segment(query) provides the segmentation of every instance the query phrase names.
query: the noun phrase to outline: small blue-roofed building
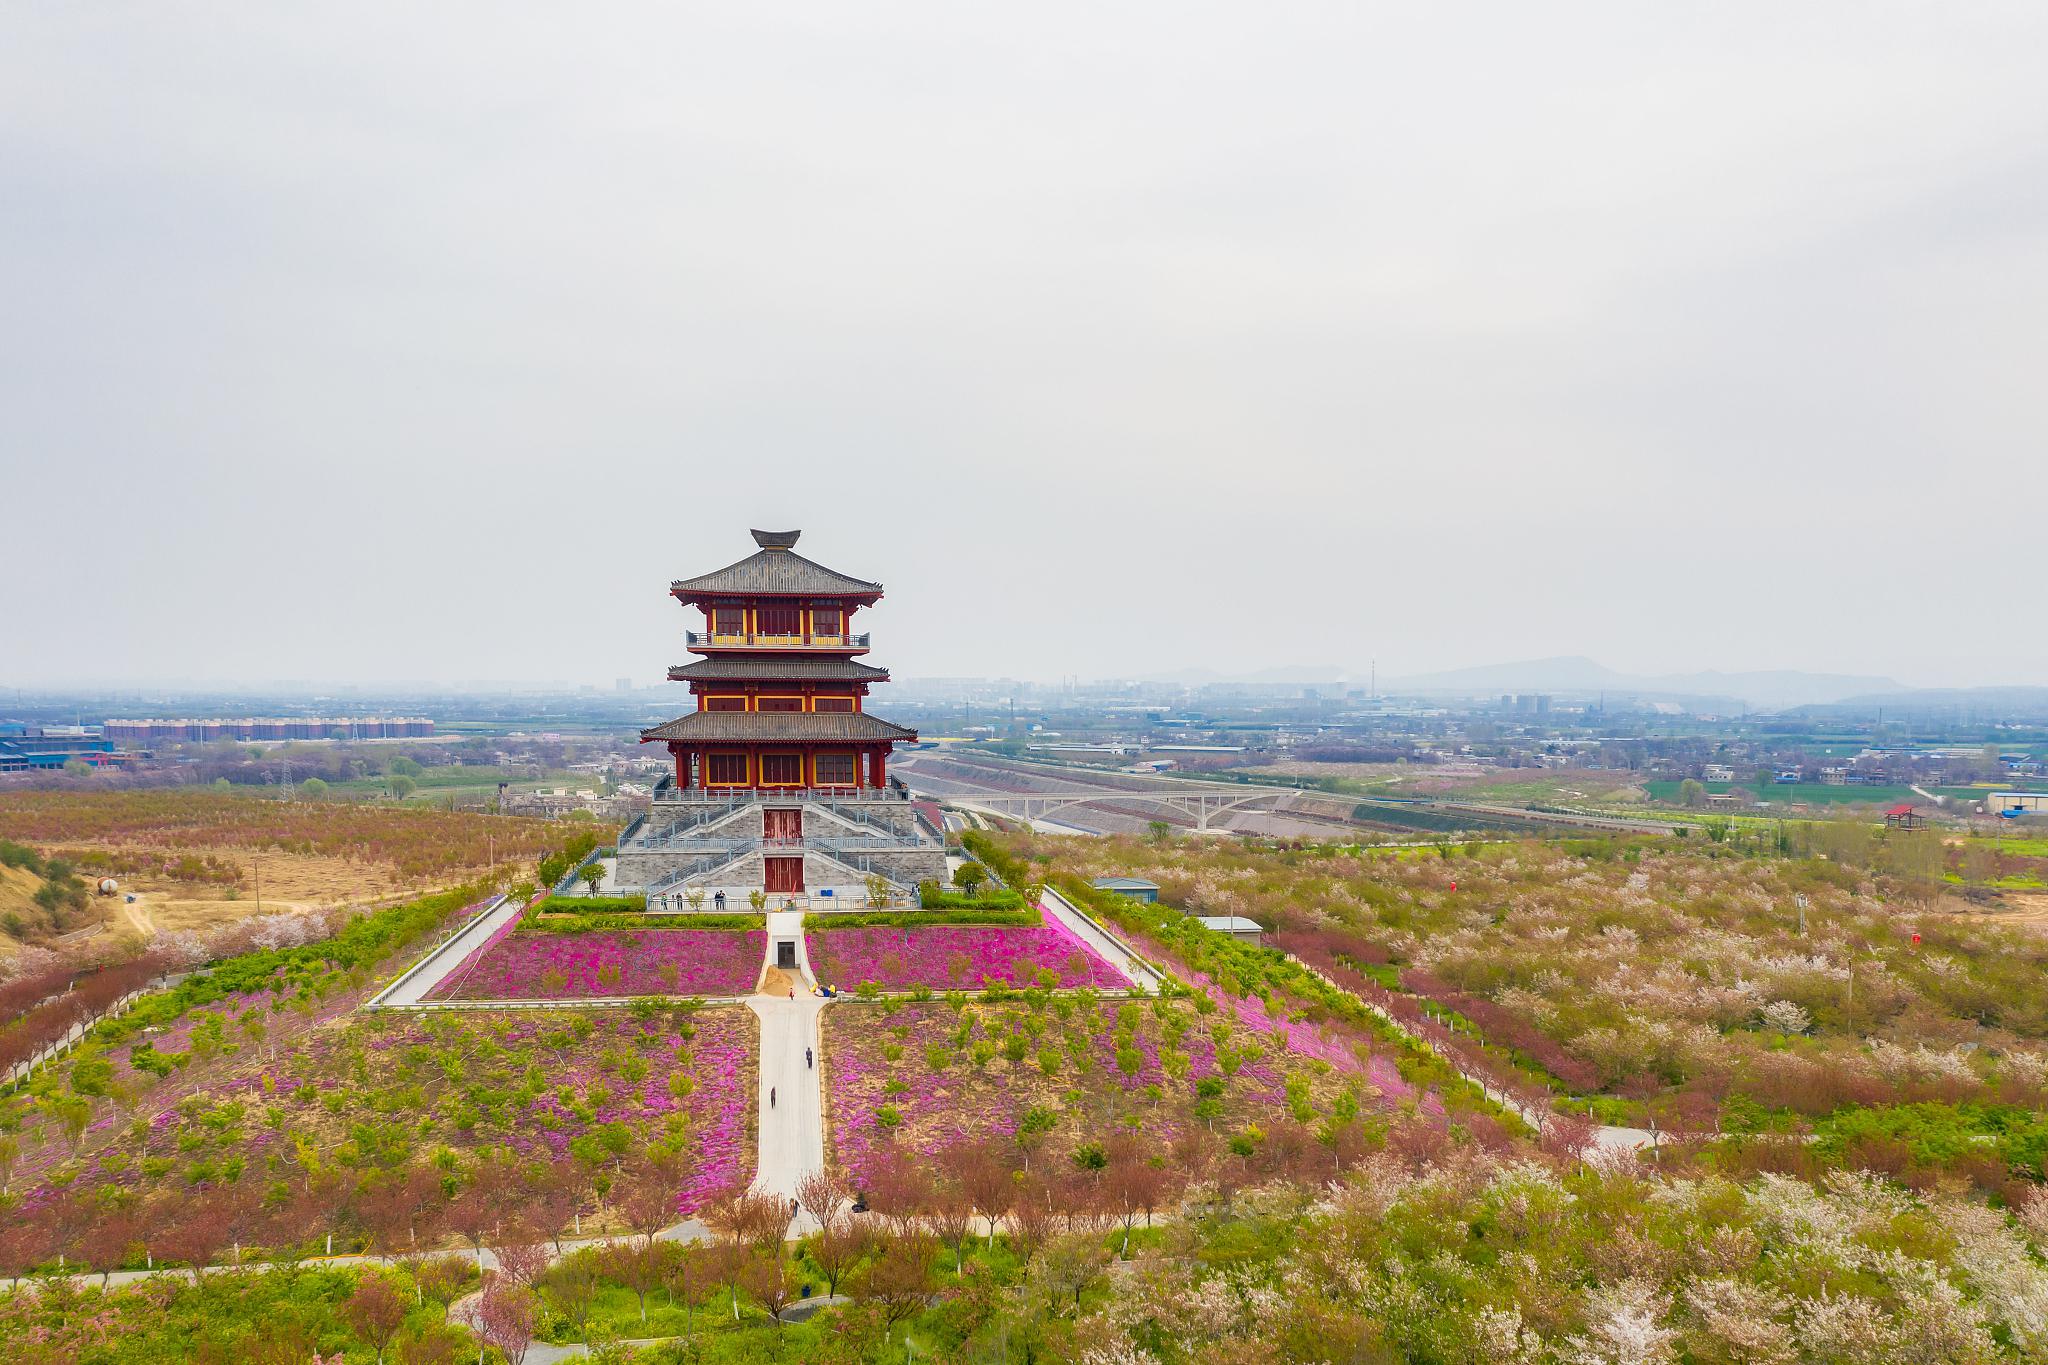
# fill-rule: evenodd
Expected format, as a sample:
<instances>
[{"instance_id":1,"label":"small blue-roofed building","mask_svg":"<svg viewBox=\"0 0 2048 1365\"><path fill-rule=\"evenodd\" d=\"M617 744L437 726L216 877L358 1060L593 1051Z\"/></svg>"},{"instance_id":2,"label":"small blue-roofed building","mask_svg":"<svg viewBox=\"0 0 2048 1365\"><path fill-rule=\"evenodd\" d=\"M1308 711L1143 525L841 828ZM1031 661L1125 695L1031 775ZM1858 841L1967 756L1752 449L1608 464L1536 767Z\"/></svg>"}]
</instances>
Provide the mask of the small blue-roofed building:
<instances>
[{"instance_id":1,"label":"small blue-roofed building","mask_svg":"<svg viewBox=\"0 0 2048 1365\"><path fill-rule=\"evenodd\" d=\"M1156 903L1159 896L1159 885L1148 880L1132 877L1106 877L1093 880L1091 884L1095 889L1108 891L1147 903Z\"/></svg>"}]
</instances>

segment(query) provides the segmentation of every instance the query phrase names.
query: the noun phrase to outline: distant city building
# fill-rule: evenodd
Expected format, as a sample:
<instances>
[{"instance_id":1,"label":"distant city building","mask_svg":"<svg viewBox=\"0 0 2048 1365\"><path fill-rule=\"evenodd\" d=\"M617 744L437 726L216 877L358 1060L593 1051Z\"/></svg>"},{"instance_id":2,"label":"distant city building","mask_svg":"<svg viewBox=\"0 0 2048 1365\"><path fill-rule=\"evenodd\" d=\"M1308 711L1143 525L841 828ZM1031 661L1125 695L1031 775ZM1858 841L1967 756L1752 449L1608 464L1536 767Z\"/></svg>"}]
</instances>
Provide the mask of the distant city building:
<instances>
[{"instance_id":1,"label":"distant city building","mask_svg":"<svg viewBox=\"0 0 2048 1365\"><path fill-rule=\"evenodd\" d=\"M425 718L295 717L289 718L197 719L108 719L103 728L107 738L137 742L190 743L226 740L288 740L419 738L434 736L434 721Z\"/></svg>"}]
</instances>

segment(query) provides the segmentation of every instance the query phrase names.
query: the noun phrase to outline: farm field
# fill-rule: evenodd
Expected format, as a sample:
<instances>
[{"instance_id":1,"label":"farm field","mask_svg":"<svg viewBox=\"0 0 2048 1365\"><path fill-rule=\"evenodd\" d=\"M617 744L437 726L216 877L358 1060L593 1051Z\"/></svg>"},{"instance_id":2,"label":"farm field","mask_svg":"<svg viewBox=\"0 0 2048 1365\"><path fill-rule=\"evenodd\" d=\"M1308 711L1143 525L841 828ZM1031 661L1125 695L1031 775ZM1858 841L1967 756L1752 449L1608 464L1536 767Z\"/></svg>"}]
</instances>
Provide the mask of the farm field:
<instances>
[{"instance_id":1,"label":"farm field","mask_svg":"<svg viewBox=\"0 0 2048 1365\"><path fill-rule=\"evenodd\" d=\"M765 931L705 930L654 925L643 929L604 929L581 932L522 932L516 920L465 960L430 995L429 999L496 1000L621 996L737 996L753 991L761 975L767 943Z\"/></svg>"},{"instance_id":2,"label":"farm field","mask_svg":"<svg viewBox=\"0 0 2048 1365\"><path fill-rule=\"evenodd\" d=\"M139 899L130 905L123 897L95 901L93 908L109 932L143 936L202 932L260 914L312 911L382 900L464 882L496 864L508 869L557 848L576 831L562 823L390 806L284 800L209 790L156 789L119 792L9 791L0 794L0 836L67 860L85 877L112 876ZM0 932L0 950L11 950L17 940Z\"/></svg>"},{"instance_id":3,"label":"farm field","mask_svg":"<svg viewBox=\"0 0 2048 1365\"><path fill-rule=\"evenodd\" d=\"M553 769L537 775L532 766L500 767L489 764L456 764L423 766L417 774L407 774L415 789L403 800L416 804L458 795L464 798L495 798L499 782L507 783L512 792L526 792L541 788L592 786L594 780L590 774ZM391 791L389 774L329 782L331 794L344 796L385 796Z\"/></svg>"},{"instance_id":4,"label":"farm field","mask_svg":"<svg viewBox=\"0 0 2048 1365\"><path fill-rule=\"evenodd\" d=\"M1487 768L1477 772L1444 773L1427 764L1385 764L1321 763L1295 760L1233 770L1241 773L1309 780L1338 778L1338 789L1346 794L1395 798L1448 797L1482 801L1560 803L1578 801L1623 802L1642 800L1639 786L1630 773L1598 770L1548 770L1525 768Z\"/></svg>"},{"instance_id":5,"label":"farm field","mask_svg":"<svg viewBox=\"0 0 2048 1365\"><path fill-rule=\"evenodd\" d=\"M1926 799L1907 786L1833 786L1817 783L1778 784L1767 781L1755 784L1711 783L1702 784L1710 794L1739 790L1766 804L1835 806L1911 804L1926 805ZM1651 800L1670 804L1678 801L1680 782L1659 780L1643 784ZM1943 787L1928 788L1937 794L1967 801L1981 800L1987 789Z\"/></svg>"},{"instance_id":6,"label":"farm field","mask_svg":"<svg viewBox=\"0 0 2048 1365\"><path fill-rule=\"evenodd\" d=\"M1117 990L1129 988L1129 981L1054 919L1032 926L833 927L821 917L806 922L807 953L820 982L852 988L870 982L884 990L977 990L988 984Z\"/></svg>"}]
</instances>

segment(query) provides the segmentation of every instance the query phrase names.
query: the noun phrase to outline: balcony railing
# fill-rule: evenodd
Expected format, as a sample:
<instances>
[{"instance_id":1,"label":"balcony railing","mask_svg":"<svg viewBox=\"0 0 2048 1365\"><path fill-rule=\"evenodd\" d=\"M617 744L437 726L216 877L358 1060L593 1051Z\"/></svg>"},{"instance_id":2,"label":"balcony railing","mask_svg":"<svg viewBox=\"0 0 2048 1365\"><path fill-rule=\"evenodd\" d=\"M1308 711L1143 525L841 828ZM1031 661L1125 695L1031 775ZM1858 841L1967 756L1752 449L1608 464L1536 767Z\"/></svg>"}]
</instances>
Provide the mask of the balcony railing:
<instances>
[{"instance_id":1,"label":"balcony railing","mask_svg":"<svg viewBox=\"0 0 2048 1365\"><path fill-rule=\"evenodd\" d=\"M711 632L689 631L685 633L687 647L693 650L735 648L865 650L869 648L870 634L770 634L747 632Z\"/></svg>"},{"instance_id":2,"label":"balcony railing","mask_svg":"<svg viewBox=\"0 0 2048 1365\"><path fill-rule=\"evenodd\" d=\"M671 786L656 789L652 799L658 804L737 806L767 800L791 802L901 802L909 799L908 792L895 786L888 788L836 787L802 788L776 787L736 787L688 788Z\"/></svg>"}]
</instances>

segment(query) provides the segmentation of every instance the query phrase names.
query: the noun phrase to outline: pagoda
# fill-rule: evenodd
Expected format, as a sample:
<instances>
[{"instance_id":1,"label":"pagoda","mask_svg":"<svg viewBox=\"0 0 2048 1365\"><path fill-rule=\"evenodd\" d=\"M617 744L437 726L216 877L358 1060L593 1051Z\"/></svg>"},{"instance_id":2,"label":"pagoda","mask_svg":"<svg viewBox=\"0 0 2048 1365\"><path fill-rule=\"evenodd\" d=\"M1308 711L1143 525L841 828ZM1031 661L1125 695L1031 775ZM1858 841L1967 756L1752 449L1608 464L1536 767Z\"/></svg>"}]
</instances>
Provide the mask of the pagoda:
<instances>
[{"instance_id":1,"label":"pagoda","mask_svg":"<svg viewBox=\"0 0 2048 1365\"><path fill-rule=\"evenodd\" d=\"M877 876L898 893L945 874L943 835L914 810L905 789L886 775L892 746L917 740L917 733L867 712L869 687L888 680L887 670L863 663L870 636L852 630L854 613L878 603L882 585L833 571L793 551L800 532L752 531L756 553L714 572L672 583L671 596L703 613L703 629L686 632L686 647L701 658L669 669L669 679L688 684L696 709L641 733L642 743L664 743L674 760L674 773L657 787L651 814L629 827L619 842L617 886L645 891L653 909L680 908L700 890L709 901L718 891L858 900Z\"/></svg>"}]
</instances>

